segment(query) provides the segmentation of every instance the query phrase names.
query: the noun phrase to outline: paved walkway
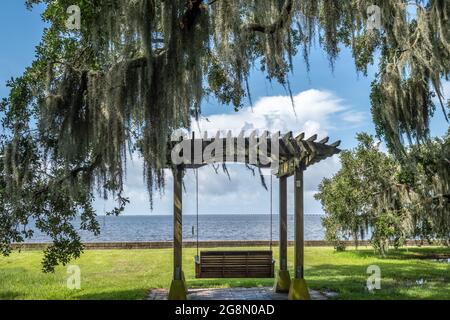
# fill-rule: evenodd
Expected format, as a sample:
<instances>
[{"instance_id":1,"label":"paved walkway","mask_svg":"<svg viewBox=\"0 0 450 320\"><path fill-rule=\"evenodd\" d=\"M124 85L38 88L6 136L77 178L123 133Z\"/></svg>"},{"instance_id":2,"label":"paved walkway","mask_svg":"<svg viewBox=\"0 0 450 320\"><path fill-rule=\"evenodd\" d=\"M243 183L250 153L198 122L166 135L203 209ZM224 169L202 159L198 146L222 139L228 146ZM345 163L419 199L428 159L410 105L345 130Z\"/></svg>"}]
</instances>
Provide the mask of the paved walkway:
<instances>
[{"instance_id":1,"label":"paved walkway","mask_svg":"<svg viewBox=\"0 0 450 320\"><path fill-rule=\"evenodd\" d=\"M256 288L213 288L189 289L188 296L188 300L288 300L287 294L279 294L274 292L272 288L268 287L260 287ZM155 289L150 291L147 297L147 300L167 300L168 290L164 289ZM324 294L314 290L310 290L311 300L326 300L334 294L328 293Z\"/></svg>"}]
</instances>

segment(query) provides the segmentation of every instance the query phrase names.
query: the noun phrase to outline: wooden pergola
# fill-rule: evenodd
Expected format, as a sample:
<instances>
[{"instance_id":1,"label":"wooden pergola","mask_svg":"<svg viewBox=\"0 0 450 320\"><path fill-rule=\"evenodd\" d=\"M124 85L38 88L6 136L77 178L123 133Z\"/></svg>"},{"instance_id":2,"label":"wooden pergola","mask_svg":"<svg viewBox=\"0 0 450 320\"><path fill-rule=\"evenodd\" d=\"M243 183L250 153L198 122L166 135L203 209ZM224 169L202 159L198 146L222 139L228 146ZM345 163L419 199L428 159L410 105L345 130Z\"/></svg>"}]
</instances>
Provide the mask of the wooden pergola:
<instances>
[{"instance_id":1,"label":"wooden pergola","mask_svg":"<svg viewBox=\"0 0 450 320\"><path fill-rule=\"evenodd\" d=\"M269 137L266 133L258 138L258 145L266 147L266 153L261 154L258 149L256 158L251 149L252 137L232 137L230 132L226 138L221 137L196 139L194 133L190 139L170 142L169 150L173 150L181 141L192 148L187 155L187 160L182 164L174 165L169 158L168 163L172 169L174 178L173 203L173 226L174 230L173 251L173 279L169 294L169 300L186 299L187 288L182 267L182 184L184 169L194 169L211 164L211 159L203 156L204 152L214 142L221 150L215 150L214 163L237 162L253 165L262 168L273 168L272 172L279 180L279 269L275 285L276 292L289 292L289 299L294 300L309 299L309 293L304 277L304 172L308 167L340 152L340 141L328 145L329 138L317 141L317 134L307 139L303 133L295 137L290 132L283 135L278 134L274 137ZM294 276L291 281L287 265L287 248L288 244L287 231L287 180L289 176L294 176L294 222L295 226L294 269ZM236 146L241 143L241 149L239 155ZM275 160L279 164L275 170L273 164ZM229 151L230 144L234 147L231 155ZM277 146L277 150L272 150L273 146Z\"/></svg>"}]
</instances>

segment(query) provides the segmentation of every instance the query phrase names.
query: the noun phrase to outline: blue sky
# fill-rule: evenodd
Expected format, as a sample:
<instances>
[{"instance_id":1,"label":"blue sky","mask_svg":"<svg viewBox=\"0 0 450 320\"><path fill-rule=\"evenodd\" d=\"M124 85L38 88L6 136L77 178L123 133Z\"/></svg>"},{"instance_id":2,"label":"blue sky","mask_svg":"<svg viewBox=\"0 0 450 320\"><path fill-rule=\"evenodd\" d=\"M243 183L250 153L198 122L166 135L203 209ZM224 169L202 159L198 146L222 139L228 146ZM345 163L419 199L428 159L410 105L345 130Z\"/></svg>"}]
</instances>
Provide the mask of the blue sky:
<instances>
[{"instance_id":1,"label":"blue sky","mask_svg":"<svg viewBox=\"0 0 450 320\"><path fill-rule=\"evenodd\" d=\"M253 112L249 106L236 114L231 107L218 105L213 101L206 100L203 105L203 113L212 122L200 121L202 130L214 131L216 129L239 129L240 123L258 128L257 124L264 126L269 113L276 113L282 129L291 130L295 132L315 130L322 135L329 135L332 141L342 140L342 149L355 147L355 134L362 131L374 133L374 127L371 121L369 100L370 84L374 77L375 67L369 68L369 76L365 77L356 73L350 51L344 49L336 63L333 73L326 56L320 49L313 48L311 55L311 70L308 75L301 54L294 58L295 71L290 77L292 91L298 101L296 118L288 101L285 89L276 83L269 83L263 74L256 70L251 74L250 87L254 104ZM4 83L13 76L19 76L34 58L34 47L39 43L44 25L40 18L40 7L28 12L22 0L2 0L0 15L0 42L2 46L0 53L0 97L5 97L8 92ZM211 167L202 168L199 173L200 181L200 213L268 213L269 194L261 185L258 177L253 177L249 171L241 166L230 166L231 181L223 174L216 175ZM133 159L128 170L126 188L132 201L125 214L149 214L148 199L142 177L141 161ZM325 177L331 177L339 168L339 160L335 157L308 170L306 174L305 212L310 213L322 213L320 204L313 199L318 183ZM154 214L171 214L171 183L169 174L166 193L160 197L156 196ZM184 206L186 214L193 214L195 195L190 190L195 190L193 173L188 173L185 180L186 191ZM438 111L432 122L432 132L435 136L444 134L449 126ZM111 207L111 201L97 201L96 206L100 214ZM277 182L274 178L274 209L277 213ZM292 211L292 181L290 181L289 210Z\"/></svg>"}]
</instances>

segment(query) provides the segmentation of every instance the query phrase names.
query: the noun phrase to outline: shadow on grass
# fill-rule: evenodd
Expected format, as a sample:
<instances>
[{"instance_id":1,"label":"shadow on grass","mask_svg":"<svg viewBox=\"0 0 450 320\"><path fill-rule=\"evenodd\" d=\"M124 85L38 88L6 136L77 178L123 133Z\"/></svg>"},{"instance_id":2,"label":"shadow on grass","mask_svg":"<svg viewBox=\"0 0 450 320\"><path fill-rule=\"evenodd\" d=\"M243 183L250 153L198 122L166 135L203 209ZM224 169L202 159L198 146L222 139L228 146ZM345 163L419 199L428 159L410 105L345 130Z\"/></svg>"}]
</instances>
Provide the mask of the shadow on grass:
<instances>
[{"instance_id":1,"label":"shadow on grass","mask_svg":"<svg viewBox=\"0 0 450 320\"><path fill-rule=\"evenodd\" d=\"M338 293L338 298L351 299L420 299L424 297L427 299L450 299L450 269L436 268L429 264L411 264L377 261L375 264L381 269L381 289L370 293L366 288L368 276L372 275L367 273L367 267L359 265L337 265L327 264L308 267L306 271L306 278L308 283L311 288L321 291L332 291ZM421 280L425 281L420 284Z\"/></svg>"},{"instance_id":2,"label":"shadow on grass","mask_svg":"<svg viewBox=\"0 0 450 320\"><path fill-rule=\"evenodd\" d=\"M414 247L412 248L405 247L397 249L390 249L383 258L382 255L375 253L373 249L357 249L359 250L352 249L342 252L345 253L350 253L355 255L359 257L367 258L372 257L384 259L402 260L421 259L429 260L438 259L445 259L450 258L450 247Z\"/></svg>"},{"instance_id":3,"label":"shadow on grass","mask_svg":"<svg viewBox=\"0 0 450 320\"><path fill-rule=\"evenodd\" d=\"M131 290L115 290L107 291L92 293L78 295L76 298L79 300L144 300L148 291L147 289L135 289Z\"/></svg>"},{"instance_id":4,"label":"shadow on grass","mask_svg":"<svg viewBox=\"0 0 450 320\"><path fill-rule=\"evenodd\" d=\"M7 291L3 292L0 292L0 300L14 300L19 299L24 296L21 293L12 291Z\"/></svg>"}]
</instances>

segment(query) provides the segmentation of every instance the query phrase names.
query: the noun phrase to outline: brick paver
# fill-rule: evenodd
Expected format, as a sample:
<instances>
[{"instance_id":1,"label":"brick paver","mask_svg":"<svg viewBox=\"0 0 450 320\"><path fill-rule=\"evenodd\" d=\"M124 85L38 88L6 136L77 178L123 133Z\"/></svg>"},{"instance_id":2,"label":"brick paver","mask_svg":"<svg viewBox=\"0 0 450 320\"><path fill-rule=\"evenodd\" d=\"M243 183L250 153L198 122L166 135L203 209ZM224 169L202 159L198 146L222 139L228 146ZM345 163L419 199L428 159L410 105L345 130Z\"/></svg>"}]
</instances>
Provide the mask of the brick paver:
<instances>
[{"instance_id":1,"label":"brick paver","mask_svg":"<svg viewBox=\"0 0 450 320\"><path fill-rule=\"evenodd\" d=\"M188 299L191 300L287 300L287 294L279 294L274 292L272 288L268 287L260 287L256 288L212 288L190 289L188 293ZM168 290L164 289L155 289L150 291L147 297L147 300L167 300ZM335 294L332 293L324 293L314 290L310 290L311 300L326 300Z\"/></svg>"}]
</instances>

